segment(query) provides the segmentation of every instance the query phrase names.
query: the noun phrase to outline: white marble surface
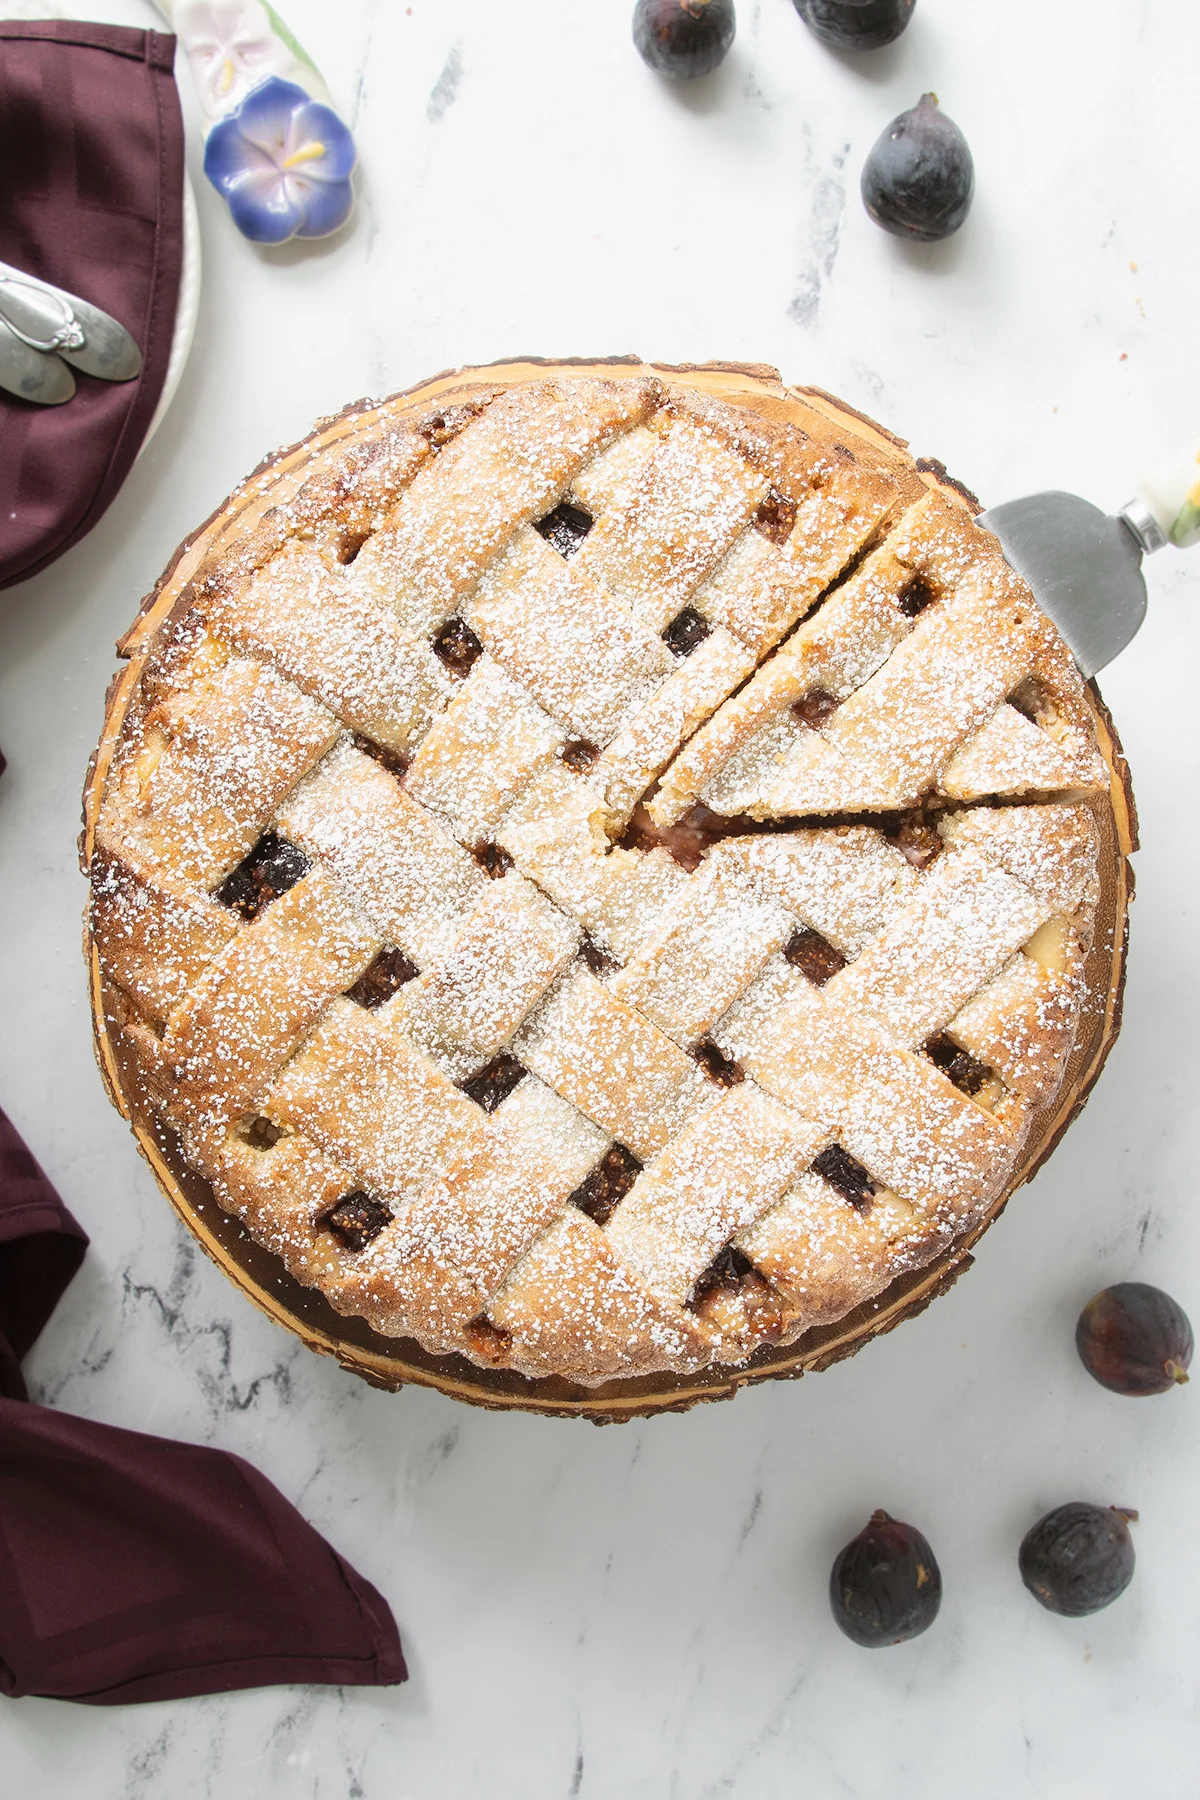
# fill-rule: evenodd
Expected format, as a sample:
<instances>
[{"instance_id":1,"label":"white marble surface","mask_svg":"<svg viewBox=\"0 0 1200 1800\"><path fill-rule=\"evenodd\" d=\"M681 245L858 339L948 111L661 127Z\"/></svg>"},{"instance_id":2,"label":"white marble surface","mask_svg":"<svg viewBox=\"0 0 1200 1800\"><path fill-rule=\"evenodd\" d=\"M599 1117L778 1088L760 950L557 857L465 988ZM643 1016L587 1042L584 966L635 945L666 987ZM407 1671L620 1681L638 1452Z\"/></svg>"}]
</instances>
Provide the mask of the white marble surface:
<instances>
[{"instance_id":1,"label":"white marble surface","mask_svg":"<svg viewBox=\"0 0 1200 1800\"><path fill-rule=\"evenodd\" d=\"M29 1362L35 1397L91 1417L232 1448L252 1459L385 1591L400 1618L414 1679L392 1691L276 1690L106 1712L36 1701L0 1704L0 1796L291 1800L781 1800L886 1794L896 1800L1177 1800L1200 1787L1195 1661L1200 1390L1137 1403L1106 1394L1082 1373L1070 1335L1079 1304L1106 1279L1160 1280L1200 1317L1196 904L1200 557L1156 560L1148 626L1104 682L1135 771L1144 825L1124 1033L1096 1096L1050 1165L989 1235L975 1271L927 1314L831 1373L684 1416L613 1428L476 1413L429 1393L380 1394L315 1358L258 1315L191 1246L104 1100L91 1058L78 938L77 798L119 632L175 545L261 455L361 393L381 394L447 365L527 351L763 359L873 411L992 500L1051 484L1119 505L1144 462L1197 432L1195 173L1200 12L1158 0L924 0L899 46L858 62L823 51L783 0L740 0L740 38L726 67L706 84L671 92L645 72L629 44L628 0L286 0L285 11L354 118L366 177L357 224L332 248L264 254L243 243L200 178L206 278L194 355L172 413L100 528L44 576L0 598L0 738L11 765L0 787L0 1097L93 1237L89 1261ZM856 175L877 131L929 87L970 135L979 196L960 238L924 251L890 241L861 212ZM937 1627L911 1646L869 1655L837 1634L824 1595L831 1556L878 1504L923 1526L941 1558L947 1594ZM1140 1507L1135 1585L1108 1613L1071 1623L1038 1610L1016 1578L1016 1544L1042 1509L1076 1496ZM91 0L92 15L152 23L144 0Z\"/></svg>"}]
</instances>

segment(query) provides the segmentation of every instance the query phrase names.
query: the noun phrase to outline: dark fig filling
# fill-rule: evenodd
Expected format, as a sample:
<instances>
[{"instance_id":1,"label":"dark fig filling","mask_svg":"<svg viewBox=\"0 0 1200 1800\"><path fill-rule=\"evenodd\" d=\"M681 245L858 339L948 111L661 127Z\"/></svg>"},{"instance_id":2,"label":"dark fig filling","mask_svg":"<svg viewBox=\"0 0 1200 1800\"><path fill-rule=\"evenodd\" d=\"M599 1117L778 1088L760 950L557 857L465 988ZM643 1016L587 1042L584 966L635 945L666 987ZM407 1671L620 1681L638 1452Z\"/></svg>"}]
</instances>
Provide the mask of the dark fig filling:
<instances>
[{"instance_id":1,"label":"dark fig filling","mask_svg":"<svg viewBox=\"0 0 1200 1800\"><path fill-rule=\"evenodd\" d=\"M500 1053L475 1073L458 1084L464 1094L489 1113L494 1112L528 1073L517 1059L507 1053Z\"/></svg>"},{"instance_id":2,"label":"dark fig filling","mask_svg":"<svg viewBox=\"0 0 1200 1800\"><path fill-rule=\"evenodd\" d=\"M580 1186L569 1196L569 1203L577 1207L601 1226L611 1217L620 1201L629 1191L643 1165L623 1144L613 1144Z\"/></svg>"},{"instance_id":3,"label":"dark fig filling","mask_svg":"<svg viewBox=\"0 0 1200 1800\"><path fill-rule=\"evenodd\" d=\"M236 911L248 922L254 920L265 907L297 883L310 867L309 860L299 848L272 832L267 832L217 889L216 899Z\"/></svg>"},{"instance_id":4,"label":"dark fig filling","mask_svg":"<svg viewBox=\"0 0 1200 1800\"><path fill-rule=\"evenodd\" d=\"M772 488L759 507L753 521L754 529L777 547L782 547L789 539L794 528L798 510L797 503Z\"/></svg>"},{"instance_id":5,"label":"dark fig filling","mask_svg":"<svg viewBox=\"0 0 1200 1800\"><path fill-rule=\"evenodd\" d=\"M813 1168L830 1185L862 1213L867 1212L877 1191L876 1185L866 1169L859 1163L840 1145L832 1144L814 1160Z\"/></svg>"},{"instance_id":6,"label":"dark fig filling","mask_svg":"<svg viewBox=\"0 0 1200 1800\"><path fill-rule=\"evenodd\" d=\"M347 998L368 1009L380 1007L403 986L417 977L419 970L398 948L384 948L348 991Z\"/></svg>"},{"instance_id":7,"label":"dark fig filling","mask_svg":"<svg viewBox=\"0 0 1200 1800\"><path fill-rule=\"evenodd\" d=\"M795 931L783 952L788 963L797 968L815 986L822 987L845 966L847 959L835 946L810 927Z\"/></svg>"},{"instance_id":8,"label":"dark fig filling","mask_svg":"<svg viewBox=\"0 0 1200 1800\"><path fill-rule=\"evenodd\" d=\"M970 1097L977 1095L992 1077L993 1071L944 1034L940 1034L925 1044L925 1053L959 1090Z\"/></svg>"},{"instance_id":9,"label":"dark fig filling","mask_svg":"<svg viewBox=\"0 0 1200 1800\"><path fill-rule=\"evenodd\" d=\"M465 678L474 664L483 653L483 645L462 619L453 617L443 626L434 639L432 646L434 652L454 677Z\"/></svg>"},{"instance_id":10,"label":"dark fig filling","mask_svg":"<svg viewBox=\"0 0 1200 1800\"><path fill-rule=\"evenodd\" d=\"M681 659L686 658L711 634L712 626L691 606L683 609L671 622L662 634L665 643L674 656Z\"/></svg>"},{"instance_id":11,"label":"dark fig filling","mask_svg":"<svg viewBox=\"0 0 1200 1800\"><path fill-rule=\"evenodd\" d=\"M578 550L594 523L592 515L578 505L564 501L534 524L534 528L564 559L568 559Z\"/></svg>"},{"instance_id":12,"label":"dark fig filling","mask_svg":"<svg viewBox=\"0 0 1200 1800\"><path fill-rule=\"evenodd\" d=\"M351 1251L361 1251L378 1236L395 1216L386 1204L361 1190L356 1190L341 1198L326 1216L324 1222L327 1228Z\"/></svg>"},{"instance_id":13,"label":"dark fig filling","mask_svg":"<svg viewBox=\"0 0 1200 1800\"><path fill-rule=\"evenodd\" d=\"M740 1064L725 1055L716 1043L706 1039L697 1044L692 1053L704 1074L717 1086L726 1089L732 1088L745 1080L745 1073Z\"/></svg>"}]
</instances>

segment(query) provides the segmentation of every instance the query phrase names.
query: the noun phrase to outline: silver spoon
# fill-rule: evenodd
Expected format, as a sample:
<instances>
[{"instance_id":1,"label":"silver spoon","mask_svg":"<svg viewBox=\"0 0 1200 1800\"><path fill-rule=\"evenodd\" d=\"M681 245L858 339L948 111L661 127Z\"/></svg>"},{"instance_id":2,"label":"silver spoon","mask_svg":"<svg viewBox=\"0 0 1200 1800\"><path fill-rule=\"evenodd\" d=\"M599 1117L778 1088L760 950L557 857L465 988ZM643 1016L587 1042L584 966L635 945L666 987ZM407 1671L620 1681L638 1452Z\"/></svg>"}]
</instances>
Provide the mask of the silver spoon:
<instances>
[{"instance_id":1,"label":"silver spoon","mask_svg":"<svg viewBox=\"0 0 1200 1800\"><path fill-rule=\"evenodd\" d=\"M0 261L0 324L7 328L6 365L11 374L17 366L13 341L46 360L61 360L96 378L124 383L138 375L142 365L142 354L130 333L106 312L77 296ZM46 392L42 403L56 404L71 396L63 381L44 373L39 387ZM2 383L27 398L42 397L30 391L32 367L26 363L17 368L17 388L0 373Z\"/></svg>"},{"instance_id":2,"label":"silver spoon","mask_svg":"<svg viewBox=\"0 0 1200 1800\"><path fill-rule=\"evenodd\" d=\"M24 400L43 405L58 405L70 400L76 391L76 382L70 370L57 355L46 354L32 347L0 319L0 387Z\"/></svg>"}]
</instances>

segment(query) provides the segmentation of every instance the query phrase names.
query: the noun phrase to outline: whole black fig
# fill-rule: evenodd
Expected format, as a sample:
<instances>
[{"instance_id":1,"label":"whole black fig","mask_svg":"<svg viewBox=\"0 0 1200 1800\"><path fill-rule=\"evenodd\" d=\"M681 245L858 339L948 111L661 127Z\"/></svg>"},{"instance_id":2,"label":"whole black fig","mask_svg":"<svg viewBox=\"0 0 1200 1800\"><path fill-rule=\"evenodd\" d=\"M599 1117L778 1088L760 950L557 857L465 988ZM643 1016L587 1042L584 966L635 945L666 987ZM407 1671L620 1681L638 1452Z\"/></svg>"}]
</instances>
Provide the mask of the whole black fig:
<instances>
[{"instance_id":1,"label":"whole black fig","mask_svg":"<svg viewBox=\"0 0 1200 1800\"><path fill-rule=\"evenodd\" d=\"M1163 1291L1148 1284L1128 1282L1116 1284L1096 1294L1083 1309L1076 1327L1076 1345L1084 1365L1099 1383L1120 1394L1139 1397L1162 1393L1188 1380L1187 1372L1194 1349L1192 1327L1181 1307Z\"/></svg>"},{"instance_id":2,"label":"whole black fig","mask_svg":"<svg viewBox=\"0 0 1200 1800\"><path fill-rule=\"evenodd\" d=\"M831 1571L830 1594L834 1619L846 1635L865 1648L895 1645L923 1633L934 1621L940 1606L942 1590L940 1571L929 1544L920 1532L879 1510L872 1515L865 1529L840 1552Z\"/></svg>"},{"instance_id":3,"label":"whole black fig","mask_svg":"<svg viewBox=\"0 0 1200 1800\"><path fill-rule=\"evenodd\" d=\"M705 75L717 67L733 43L737 24L733 0L637 0L633 18L633 40L644 61L657 73L671 79L690 79Z\"/></svg>"},{"instance_id":4,"label":"whole black fig","mask_svg":"<svg viewBox=\"0 0 1200 1800\"><path fill-rule=\"evenodd\" d=\"M835 47L853 50L866 50L881 47L897 39L909 23L916 0L793 0L801 17L819 38Z\"/></svg>"},{"instance_id":5,"label":"whole black fig","mask_svg":"<svg viewBox=\"0 0 1200 1800\"><path fill-rule=\"evenodd\" d=\"M1083 1616L1102 1609L1120 1596L1131 1581L1136 1560L1128 1523L1137 1519L1136 1511L1077 1502L1062 1505L1041 1518L1026 1535L1019 1550L1019 1569L1026 1588L1048 1609L1066 1616Z\"/></svg>"},{"instance_id":6,"label":"whole black fig","mask_svg":"<svg viewBox=\"0 0 1200 1800\"><path fill-rule=\"evenodd\" d=\"M970 150L960 129L938 109L936 94L925 94L914 109L897 116L877 140L864 165L861 188L865 208L876 222L893 234L922 242L938 241L959 230L968 213L974 190L974 170Z\"/></svg>"}]
</instances>

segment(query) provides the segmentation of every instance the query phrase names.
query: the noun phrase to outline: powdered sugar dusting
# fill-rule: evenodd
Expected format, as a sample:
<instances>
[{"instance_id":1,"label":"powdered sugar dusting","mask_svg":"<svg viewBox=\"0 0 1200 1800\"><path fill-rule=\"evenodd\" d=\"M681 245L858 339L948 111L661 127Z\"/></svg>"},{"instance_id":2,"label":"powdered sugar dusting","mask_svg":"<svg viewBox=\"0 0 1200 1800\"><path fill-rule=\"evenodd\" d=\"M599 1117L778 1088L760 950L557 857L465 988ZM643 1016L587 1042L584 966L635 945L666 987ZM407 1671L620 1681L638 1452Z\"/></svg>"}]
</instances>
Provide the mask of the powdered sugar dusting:
<instances>
[{"instance_id":1,"label":"powdered sugar dusting","mask_svg":"<svg viewBox=\"0 0 1200 1800\"><path fill-rule=\"evenodd\" d=\"M1096 834L1087 805L1054 802L947 812L919 858L886 822L840 818L942 799L1043 795L1105 779L1072 669L1023 588L954 502L831 443L818 414L805 434L647 379L553 376L424 424L359 435L245 535L229 530L151 652L105 792L93 878L93 929L132 1054L223 1205L342 1309L442 1350L581 1381L748 1356L760 1343L845 1314L977 1219L1014 1168L1032 1109L1053 1095L1077 1026L1096 889ZM696 801L763 820L833 813L833 823L719 840L686 870L663 849L613 845L646 790L655 821L670 826ZM599 1224L573 1199L614 1144L636 1159L628 1192ZM220 901L221 883L267 833L279 867L246 917ZM592 523L569 557L528 527L565 500ZM831 1147L863 1166L870 1186L861 1209L813 1168ZM783 953L807 930L832 953L820 989ZM485 1109L463 1090L497 1057L504 1077ZM431 641L449 619L471 651L454 661ZM354 986L376 957L399 972L383 990ZM952 1079L957 1051L973 1061L970 1092ZM341 1201L359 1224L338 1235Z\"/></svg>"}]
</instances>

